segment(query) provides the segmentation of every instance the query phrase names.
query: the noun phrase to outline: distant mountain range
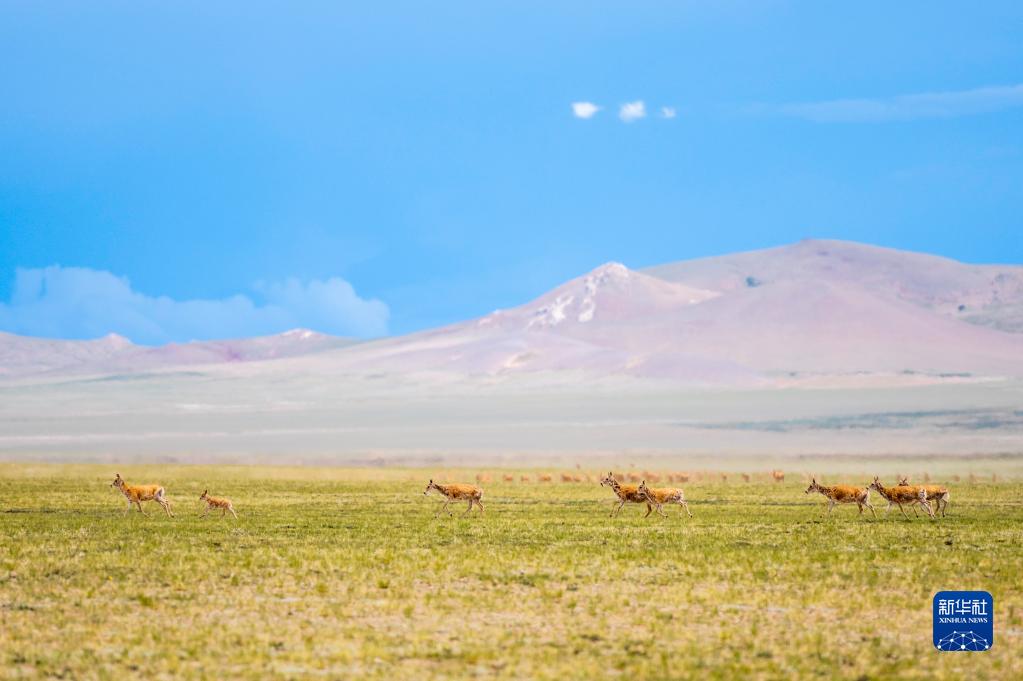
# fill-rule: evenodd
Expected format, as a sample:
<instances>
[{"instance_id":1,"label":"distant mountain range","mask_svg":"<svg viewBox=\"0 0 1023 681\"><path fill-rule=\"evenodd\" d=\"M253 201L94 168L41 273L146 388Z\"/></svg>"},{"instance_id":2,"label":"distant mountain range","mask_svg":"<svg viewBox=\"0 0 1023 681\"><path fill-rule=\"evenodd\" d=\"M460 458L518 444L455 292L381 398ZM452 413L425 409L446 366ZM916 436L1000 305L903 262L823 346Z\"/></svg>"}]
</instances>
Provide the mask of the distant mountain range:
<instances>
[{"instance_id":1,"label":"distant mountain range","mask_svg":"<svg viewBox=\"0 0 1023 681\"><path fill-rule=\"evenodd\" d=\"M292 357L346 347L357 342L350 339L334 337L304 329L296 329L277 335L233 340L200 341L185 343L173 343L158 347L138 346L116 333L94 340L62 340L27 337L0 332L0 376L48 375L65 373L86 374L136 373L175 367L261 361Z\"/></svg>"},{"instance_id":2,"label":"distant mountain range","mask_svg":"<svg viewBox=\"0 0 1023 681\"><path fill-rule=\"evenodd\" d=\"M139 347L116 335L89 341L48 340L0 334L0 376L152 372L173 367L291 359L289 370L312 373L395 374L430 372L498 376L507 374L549 372L580 377L618 374L707 384L755 384L799 377L871 374L947 377L1023 376L1023 266L968 265L940 257L838 241L806 240L790 246L675 263L635 272L617 263L606 264L524 305L446 327L405 336L361 343L301 330L264 338L173 344L157 348Z\"/></svg>"}]
</instances>

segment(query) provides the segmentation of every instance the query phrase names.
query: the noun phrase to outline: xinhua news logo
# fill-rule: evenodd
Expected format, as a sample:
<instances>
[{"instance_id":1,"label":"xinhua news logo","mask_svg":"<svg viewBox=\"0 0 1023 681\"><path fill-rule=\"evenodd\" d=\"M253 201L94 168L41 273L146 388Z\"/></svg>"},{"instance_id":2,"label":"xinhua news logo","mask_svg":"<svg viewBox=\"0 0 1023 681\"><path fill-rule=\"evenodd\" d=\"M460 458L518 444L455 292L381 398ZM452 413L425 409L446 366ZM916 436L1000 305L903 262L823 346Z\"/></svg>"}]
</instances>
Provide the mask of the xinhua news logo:
<instances>
[{"instance_id":1,"label":"xinhua news logo","mask_svg":"<svg viewBox=\"0 0 1023 681\"><path fill-rule=\"evenodd\" d=\"M993 596L985 591L942 591L935 594L933 601L933 644L939 651L950 652L987 651L993 644Z\"/></svg>"}]
</instances>

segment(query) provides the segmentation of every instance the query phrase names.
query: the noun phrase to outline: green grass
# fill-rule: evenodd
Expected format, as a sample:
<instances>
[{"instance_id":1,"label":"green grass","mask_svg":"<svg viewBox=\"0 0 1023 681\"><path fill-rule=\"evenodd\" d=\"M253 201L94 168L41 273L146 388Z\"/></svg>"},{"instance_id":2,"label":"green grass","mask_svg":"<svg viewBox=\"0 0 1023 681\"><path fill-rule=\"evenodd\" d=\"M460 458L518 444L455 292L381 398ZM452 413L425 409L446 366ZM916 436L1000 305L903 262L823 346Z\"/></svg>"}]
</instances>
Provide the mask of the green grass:
<instances>
[{"instance_id":1,"label":"green grass","mask_svg":"<svg viewBox=\"0 0 1023 681\"><path fill-rule=\"evenodd\" d=\"M487 484L484 516L434 518L437 498L422 495L430 471L184 467L117 467L129 482L164 484L178 517L169 519L151 502L148 517L121 514L125 500L110 486L111 467L0 465L0 678L425 678L429 677L584 678L619 675L625 678L1021 678L1023 486L1015 482L953 483L949 518L863 520L847 505L821 520L822 498L804 496L805 482L695 482L685 485L694 517L644 518L636 505L610 520L611 493L597 484ZM991 590L996 603L995 646L984 654L937 653L931 646L931 599L935 590L963 588ZM204 488L233 500L241 519L199 518L198 495Z\"/></svg>"}]
</instances>

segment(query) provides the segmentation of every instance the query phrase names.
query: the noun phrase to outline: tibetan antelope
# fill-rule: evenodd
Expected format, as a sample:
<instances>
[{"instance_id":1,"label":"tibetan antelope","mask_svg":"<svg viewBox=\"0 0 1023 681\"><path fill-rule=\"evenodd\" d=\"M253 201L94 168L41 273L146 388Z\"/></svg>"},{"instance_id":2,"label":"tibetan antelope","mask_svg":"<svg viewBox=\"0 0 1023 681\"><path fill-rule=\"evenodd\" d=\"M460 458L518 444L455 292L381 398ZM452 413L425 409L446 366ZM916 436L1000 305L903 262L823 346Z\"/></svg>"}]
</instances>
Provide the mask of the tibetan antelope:
<instances>
[{"instance_id":1,"label":"tibetan antelope","mask_svg":"<svg viewBox=\"0 0 1023 681\"><path fill-rule=\"evenodd\" d=\"M551 474L547 473L538 474L537 479L538 482L551 482L552 478Z\"/></svg>"},{"instance_id":2,"label":"tibetan antelope","mask_svg":"<svg viewBox=\"0 0 1023 681\"><path fill-rule=\"evenodd\" d=\"M609 486L619 499L617 506L612 509L609 517L615 517L626 503L646 503L647 507L647 512L643 517L648 517L652 510L652 504L644 497L639 494L639 489L637 485L622 485L618 483L613 474L610 472L601 479L600 486Z\"/></svg>"},{"instance_id":3,"label":"tibetan antelope","mask_svg":"<svg viewBox=\"0 0 1023 681\"><path fill-rule=\"evenodd\" d=\"M115 479L110 486L116 487L123 493L127 500L126 515L134 503L141 514L147 515L142 507L141 502L153 500L161 505L169 517L173 517L169 503L166 499L164 487L157 485L151 485L129 486L117 472Z\"/></svg>"},{"instance_id":4,"label":"tibetan antelope","mask_svg":"<svg viewBox=\"0 0 1023 681\"><path fill-rule=\"evenodd\" d=\"M678 503L691 518L692 516L687 503L685 499L683 490L679 488L650 488L646 485L646 481L642 481L638 489L638 493L646 499L648 503L652 503L660 516L667 517L662 508L663 504L668 503Z\"/></svg>"},{"instance_id":5,"label":"tibetan antelope","mask_svg":"<svg viewBox=\"0 0 1023 681\"><path fill-rule=\"evenodd\" d=\"M516 480L515 479L514 475L508 474L504 474L503 477L503 481L506 482L513 482Z\"/></svg>"},{"instance_id":6,"label":"tibetan antelope","mask_svg":"<svg viewBox=\"0 0 1023 681\"><path fill-rule=\"evenodd\" d=\"M481 513L484 512L484 507L481 501L483 490L477 486L465 484L449 484L443 485L435 483L431 478L423 494L426 495L432 490L436 490L444 496L445 500L435 515L446 509L452 501L463 500L468 500L468 507L463 515L468 514L472 509L474 504L479 507Z\"/></svg>"},{"instance_id":7,"label":"tibetan antelope","mask_svg":"<svg viewBox=\"0 0 1023 681\"><path fill-rule=\"evenodd\" d=\"M751 476L747 473L742 473L741 476L743 480L744 483L750 483L751 479Z\"/></svg>"},{"instance_id":8,"label":"tibetan antelope","mask_svg":"<svg viewBox=\"0 0 1023 681\"><path fill-rule=\"evenodd\" d=\"M934 519L934 514L927 500L927 492L923 487L909 486L903 486L885 487L876 475L868 489L876 490L888 503L885 512L886 517L893 504L899 507L904 516L908 518L903 506L905 504L920 504L926 509L930 517Z\"/></svg>"},{"instance_id":9,"label":"tibetan antelope","mask_svg":"<svg viewBox=\"0 0 1023 681\"><path fill-rule=\"evenodd\" d=\"M785 475L783 471L779 470L772 470L771 473L774 482L778 483L782 483L785 479Z\"/></svg>"},{"instance_id":10,"label":"tibetan antelope","mask_svg":"<svg viewBox=\"0 0 1023 681\"><path fill-rule=\"evenodd\" d=\"M810 485L805 491L805 495L814 492L820 492L827 500L827 514L830 514L836 504L843 503L856 503L859 509L859 514L863 514L864 507L869 508L874 518L876 519L876 513L869 499L870 488L863 488L847 485L824 486L819 484L813 477Z\"/></svg>"},{"instance_id":11,"label":"tibetan antelope","mask_svg":"<svg viewBox=\"0 0 1023 681\"><path fill-rule=\"evenodd\" d=\"M520 482L530 482L530 478L527 474L524 474L520 475Z\"/></svg>"},{"instance_id":12,"label":"tibetan antelope","mask_svg":"<svg viewBox=\"0 0 1023 681\"><path fill-rule=\"evenodd\" d=\"M232 502L225 498L219 498L208 495L208 490L204 490L199 499L205 503L205 509L201 516L203 519L207 516L211 509L220 509L223 518L229 511L236 520L238 517L233 508Z\"/></svg>"},{"instance_id":13,"label":"tibetan antelope","mask_svg":"<svg viewBox=\"0 0 1023 681\"><path fill-rule=\"evenodd\" d=\"M921 486L926 492L927 501L935 501L936 507L935 512L940 514L943 518L946 516L945 511L949 502L950 496L946 486L926 484ZM898 486L910 486L907 477L903 476L899 481ZM916 505L914 505L914 510L916 513Z\"/></svg>"}]
</instances>

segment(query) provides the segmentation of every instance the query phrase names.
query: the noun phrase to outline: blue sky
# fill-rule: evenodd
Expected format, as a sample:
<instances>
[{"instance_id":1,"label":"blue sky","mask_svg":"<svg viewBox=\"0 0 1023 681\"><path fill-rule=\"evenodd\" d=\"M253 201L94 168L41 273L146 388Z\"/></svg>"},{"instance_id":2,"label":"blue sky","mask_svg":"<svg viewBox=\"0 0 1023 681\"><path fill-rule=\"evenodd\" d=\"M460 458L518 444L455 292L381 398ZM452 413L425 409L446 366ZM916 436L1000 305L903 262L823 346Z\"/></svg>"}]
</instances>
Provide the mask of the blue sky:
<instances>
[{"instance_id":1,"label":"blue sky","mask_svg":"<svg viewBox=\"0 0 1023 681\"><path fill-rule=\"evenodd\" d=\"M840 238L937 253L972 262L1023 262L1023 2L627 2L118 3L97 2L4 2L0 16L0 329L35 335L88 338L115 331L146 343L282 331L290 325L364 336L409 332L517 305L610 259L632 267L782 244L805 237ZM647 116L623 123L620 106L642 100ZM588 119L573 116L572 102L591 102L602 108Z\"/></svg>"}]
</instances>

